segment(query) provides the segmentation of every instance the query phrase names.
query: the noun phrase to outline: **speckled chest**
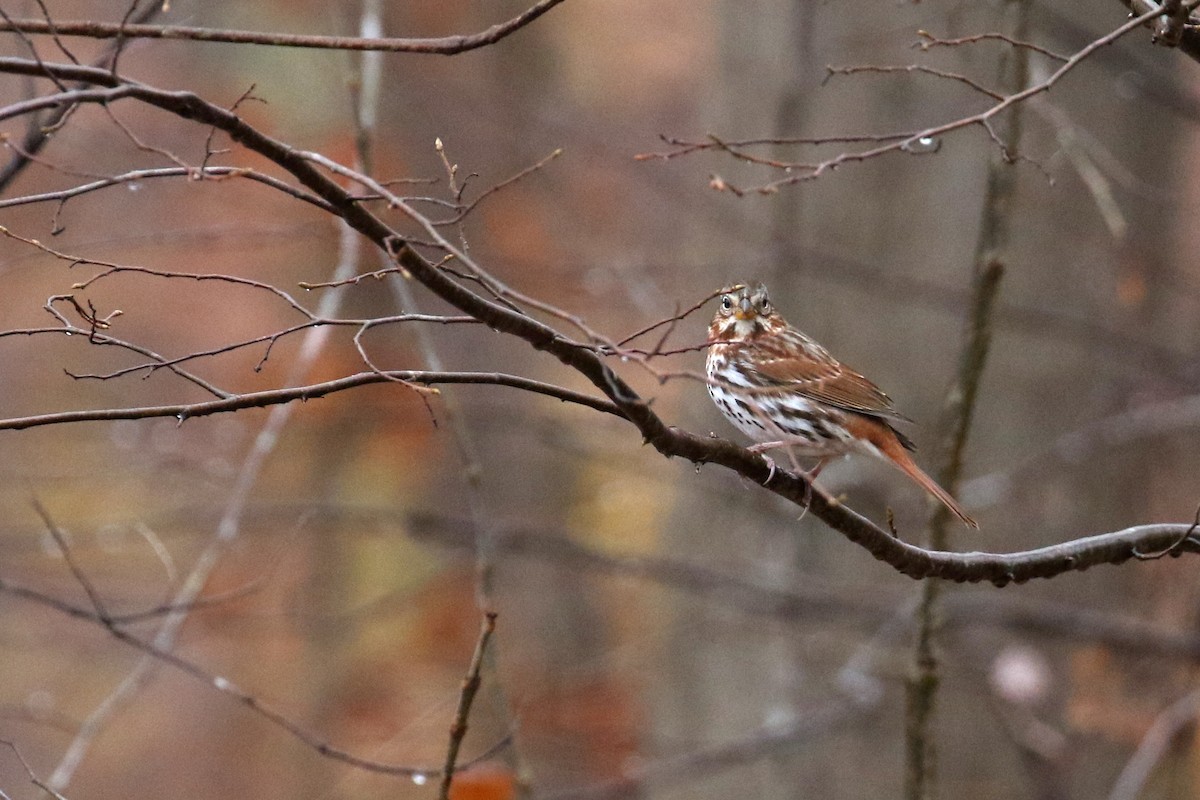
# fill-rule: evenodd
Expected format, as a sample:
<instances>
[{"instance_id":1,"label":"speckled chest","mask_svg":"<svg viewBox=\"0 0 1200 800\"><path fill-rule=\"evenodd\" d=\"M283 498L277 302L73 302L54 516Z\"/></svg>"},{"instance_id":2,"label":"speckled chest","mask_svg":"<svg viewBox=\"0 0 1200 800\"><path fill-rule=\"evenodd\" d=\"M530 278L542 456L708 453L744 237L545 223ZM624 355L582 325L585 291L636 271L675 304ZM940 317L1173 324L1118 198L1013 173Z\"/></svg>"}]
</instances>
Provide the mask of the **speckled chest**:
<instances>
[{"instance_id":1,"label":"speckled chest","mask_svg":"<svg viewBox=\"0 0 1200 800\"><path fill-rule=\"evenodd\" d=\"M722 414L743 433L756 442L784 442L800 455L825 456L842 454L855 448L854 438L843 424L845 412L809 397L784 385L764 383L755 373L740 366L741 354L737 343L714 343L709 349L706 361L707 390Z\"/></svg>"}]
</instances>

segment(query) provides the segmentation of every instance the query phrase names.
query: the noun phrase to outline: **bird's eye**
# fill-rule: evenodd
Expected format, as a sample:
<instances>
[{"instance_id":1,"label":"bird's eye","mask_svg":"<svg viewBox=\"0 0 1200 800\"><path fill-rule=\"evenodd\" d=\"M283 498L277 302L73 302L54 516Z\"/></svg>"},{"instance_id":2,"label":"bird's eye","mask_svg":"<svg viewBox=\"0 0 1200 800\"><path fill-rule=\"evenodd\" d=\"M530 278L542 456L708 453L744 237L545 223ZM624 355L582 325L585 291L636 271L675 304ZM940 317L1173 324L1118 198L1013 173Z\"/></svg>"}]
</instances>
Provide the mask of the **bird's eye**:
<instances>
[{"instance_id":1,"label":"bird's eye","mask_svg":"<svg viewBox=\"0 0 1200 800\"><path fill-rule=\"evenodd\" d=\"M733 301L731 295L724 295L721 299L721 309L725 311L730 310L733 306Z\"/></svg>"},{"instance_id":2,"label":"bird's eye","mask_svg":"<svg viewBox=\"0 0 1200 800\"><path fill-rule=\"evenodd\" d=\"M765 296L760 303L760 308L762 313L765 313L769 312L771 305L769 300Z\"/></svg>"}]
</instances>

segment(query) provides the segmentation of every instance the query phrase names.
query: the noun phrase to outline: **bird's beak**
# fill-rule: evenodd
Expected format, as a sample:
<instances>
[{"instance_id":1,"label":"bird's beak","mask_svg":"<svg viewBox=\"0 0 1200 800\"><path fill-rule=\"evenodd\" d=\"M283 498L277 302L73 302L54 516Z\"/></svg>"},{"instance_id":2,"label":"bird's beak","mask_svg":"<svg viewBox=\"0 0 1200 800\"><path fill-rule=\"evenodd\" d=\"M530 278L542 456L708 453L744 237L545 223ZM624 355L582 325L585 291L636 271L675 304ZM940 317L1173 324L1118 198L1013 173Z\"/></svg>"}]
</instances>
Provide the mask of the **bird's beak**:
<instances>
[{"instance_id":1,"label":"bird's beak","mask_svg":"<svg viewBox=\"0 0 1200 800\"><path fill-rule=\"evenodd\" d=\"M735 310L734 315L736 319L742 321L751 319L755 316L751 305L750 298L744 296Z\"/></svg>"}]
</instances>

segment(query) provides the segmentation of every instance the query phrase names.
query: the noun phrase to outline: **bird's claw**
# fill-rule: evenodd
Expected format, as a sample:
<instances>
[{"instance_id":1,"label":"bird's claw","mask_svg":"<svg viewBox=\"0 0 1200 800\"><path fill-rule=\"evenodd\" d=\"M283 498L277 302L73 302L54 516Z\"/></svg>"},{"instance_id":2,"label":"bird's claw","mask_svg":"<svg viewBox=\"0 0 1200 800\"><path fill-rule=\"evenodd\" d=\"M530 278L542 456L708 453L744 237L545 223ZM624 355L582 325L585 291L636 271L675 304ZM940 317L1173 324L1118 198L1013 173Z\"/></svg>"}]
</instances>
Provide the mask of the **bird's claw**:
<instances>
[{"instance_id":1,"label":"bird's claw","mask_svg":"<svg viewBox=\"0 0 1200 800\"><path fill-rule=\"evenodd\" d=\"M776 472L776 464L772 458L762 453L762 457L769 467L769 472L767 477L763 482L764 487L769 484L773 478Z\"/></svg>"}]
</instances>

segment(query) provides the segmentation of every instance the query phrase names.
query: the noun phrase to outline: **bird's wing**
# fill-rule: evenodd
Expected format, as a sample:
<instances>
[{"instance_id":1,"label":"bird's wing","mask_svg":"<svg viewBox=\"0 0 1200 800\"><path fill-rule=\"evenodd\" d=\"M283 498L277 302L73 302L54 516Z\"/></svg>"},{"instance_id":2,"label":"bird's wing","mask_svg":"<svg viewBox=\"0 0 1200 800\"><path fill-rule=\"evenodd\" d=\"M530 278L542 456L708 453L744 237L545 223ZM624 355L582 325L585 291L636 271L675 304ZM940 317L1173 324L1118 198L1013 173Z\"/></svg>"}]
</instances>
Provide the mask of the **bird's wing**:
<instances>
[{"instance_id":1,"label":"bird's wing","mask_svg":"<svg viewBox=\"0 0 1200 800\"><path fill-rule=\"evenodd\" d=\"M767 341L760 341L751 345L756 351L750 360L756 372L762 377L764 386L797 392L808 397L843 409L889 420L908 420L894 409L891 399L875 384L857 372L841 364L818 345L809 341L800 346L781 347Z\"/></svg>"}]
</instances>

